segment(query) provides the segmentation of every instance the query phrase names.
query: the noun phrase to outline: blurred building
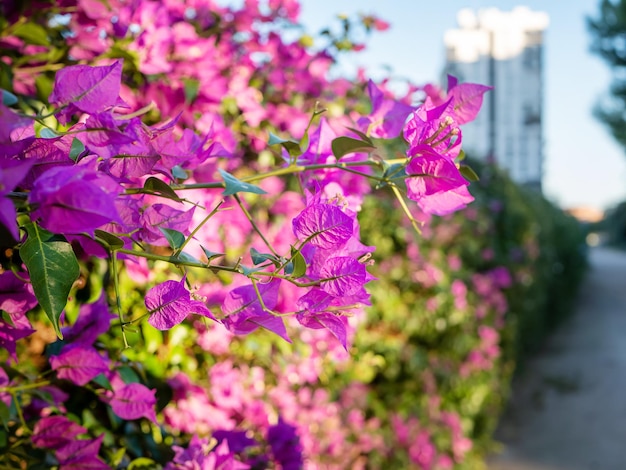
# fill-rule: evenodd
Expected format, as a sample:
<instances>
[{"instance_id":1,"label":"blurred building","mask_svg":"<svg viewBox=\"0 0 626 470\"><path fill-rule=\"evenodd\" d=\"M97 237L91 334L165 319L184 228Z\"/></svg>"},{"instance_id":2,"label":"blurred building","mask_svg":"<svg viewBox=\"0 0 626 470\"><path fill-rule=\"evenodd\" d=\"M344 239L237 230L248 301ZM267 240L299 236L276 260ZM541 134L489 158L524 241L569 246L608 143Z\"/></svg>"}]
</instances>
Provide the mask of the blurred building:
<instances>
[{"instance_id":1,"label":"blurred building","mask_svg":"<svg viewBox=\"0 0 626 470\"><path fill-rule=\"evenodd\" d=\"M455 76L461 81L491 85L494 89L485 95L482 109L475 121L466 125L463 130L463 147L469 156L481 159L494 159L500 167L508 171L514 181L540 190L543 171L543 53L543 33L548 25L548 15L542 12L534 12L525 7L517 7L508 13L495 8L483 9L476 12L470 9L463 9L457 13L458 29L446 31L444 39L447 53L446 72Z\"/></svg>"}]
</instances>

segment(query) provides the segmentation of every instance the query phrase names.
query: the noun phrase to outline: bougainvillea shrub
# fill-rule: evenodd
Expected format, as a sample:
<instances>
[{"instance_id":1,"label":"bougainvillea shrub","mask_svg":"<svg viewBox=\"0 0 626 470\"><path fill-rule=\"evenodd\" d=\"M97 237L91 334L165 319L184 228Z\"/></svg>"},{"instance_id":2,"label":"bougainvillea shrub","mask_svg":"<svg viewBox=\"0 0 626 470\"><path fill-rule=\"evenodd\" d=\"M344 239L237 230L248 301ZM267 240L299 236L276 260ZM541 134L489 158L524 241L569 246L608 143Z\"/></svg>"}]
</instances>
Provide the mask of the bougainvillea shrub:
<instances>
[{"instance_id":1,"label":"bougainvillea shrub","mask_svg":"<svg viewBox=\"0 0 626 470\"><path fill-rule=\"evenodd\" d=\"M446 216L472 204L469 181L475 177L464 164L460 126L476 116L488 86L460 83L450 76L446 91L409 85L406 96L397 97L386 82L375 83L360 76L354 81L329 76L338 54L363 48L350 39L353 29L385 30L388 24L372 16L341 20L343 34L324 33L325 47L312 48L311 37L297 29L299 5L295 1L246 2L241 7L226 7L210 1L59 1L3 2L0 28L2 104L0 104L0 368L1 463L18 468L375 468L395 459L410 468L448 468L466 464L474 447L467 420L476 419L490 400L478 401L468 413L438 399L439 374L489 388L499 369L499 342L511 275L501 266L451 277L437 275L436 260L421 265L420 242L432 238L431 216ZM371 329L364 312L388 272L412 262L408 279L427 288L427 310L438 311L434 328L459 315L437 291L452 293L454 308L462 313L456 324L466 343L454 352L463 356L460 365L436 351L444 345L432 343L432 357L426 361L399 335L411 360L427 365L400 402L375 387L382 360L394 364L393 357L366 350L369 334L384 324L394 325L393 309ZM394 250L361 240L361 225L371 226L381 219L369 195L373 189L396 202L383 207L402 216L392 222L404 236ZM433 325L416 315L425 335ZM406 401L428 404L426 409L404 406ZM378 345L395 344L388 334Z\"/></svg>"}]
</instances>

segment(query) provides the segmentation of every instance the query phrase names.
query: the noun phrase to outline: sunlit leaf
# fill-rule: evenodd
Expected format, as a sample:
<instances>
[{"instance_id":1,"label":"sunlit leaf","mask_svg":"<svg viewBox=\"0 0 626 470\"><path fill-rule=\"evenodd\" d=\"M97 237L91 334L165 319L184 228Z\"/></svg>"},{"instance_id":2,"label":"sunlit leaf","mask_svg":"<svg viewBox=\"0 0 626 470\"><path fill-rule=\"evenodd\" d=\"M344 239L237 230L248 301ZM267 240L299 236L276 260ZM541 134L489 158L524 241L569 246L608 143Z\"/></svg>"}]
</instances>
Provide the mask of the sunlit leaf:
<instances>
[{"instance_id":1,"label":"sunlit leaf","mask_svg":"<svg viewBox=\"0 0 626 470\"><path fill-rule=\"evenodd\" d=\"M368 143L374 146L374 144L370 137L361 131L355 128L349 127L348 126L348 130L358 135L362 140L363 141Z\"/></svg>"},{"instance_id":2,"label":"sunlit leaf","mask_svg":"<svg viewBox=\"0 0 626 470\"><path fill-rule=\"evenodd\" d=\"M34 223L29 223L24 227L27 233L27 239L19 251L21 257L29 272L34 292L40 305L52 323L58 337L62 338L59 323L59 318L66 304L69 293L74 282L78 277L80 272L76 257L70 244L51 233L41 228Z\"/></svg>"},{"instance_id":3,"label":"sunlit leaf","mask_svg":"<svg viewBox=\"0 0 626 470\"><path fill-rule=\"evenodd\" d=\"M179 231L163 227L158 227L165 237L168 243L173 250L177 250L182 246L185 241L185 235Z\"/></svg>"},{"instance_id":4,"label":"sunlit leaf","mask_svg":"<svg viewBox=\"0 0 626 470\"><path fill-rule=\"evenodd\" d=\"M346 155L351 153L364 152L368 153L376 149L370 142L369 142L348 137L342 136L334 139L331 144L332 151L336 158L339 159Z\"/></svg>"},{"instance_id":5,"label":"sunlit leaf","mask_svg":"<svg viewBox=\"0 0 626 470\"><path fill-rule=\"evenodd\" d=\"M85 151L85 147L83 143L78 139L74 138L71 145L69 156L74 162L76 162L79 156Z\"/></svg>"},{"instance_id":6,"label":"sunlit leaf","mask_svg":"<svg viewBox=\"0 0 626 470\"><path fill-rule=\"evenodd\" d=\"M275 255L267 253L261 253L257 250L251 247L250 252L253 264L258 265L266 261L270 261L274 263L279 263L278 259Z\"/></svg>"},{"instance_id":7,"label":"sunlit leaf","mask_svg":"<svg viewBox=\"0 0 626 470\"><path fill-rule=\"evenodd\" d=\"M286 140L279 137L271 133L268 141L268 145L281 145L288 153L291 157L296 157L302 154L302 148L306 148L299 143L291 140Z\"/></svg>"},{"instance_id":8,"label":"sunlit leaf","mask_svg":"<svg viewBox=\"0 0 626 470\"><path fill-rule=\"evenodd\" d=\"M2 94L2 103L6 106L11 106L17 103L18 102L18 98L12 93L6 90L1 90Z\"/></svg>"},{"instance_id":9,"label":"sunlit leaf","mask_svg":"<svg viewBox=\"0 0 626 470\"><path fill-rule=\"evenodd\" d=\"M35 23L28 22L20 25L13 29L13 35L22 39L27 43L30 44L46 46L50 44L47 34L46 29L40 25Z\"/></svg>"},{"instance_id":10,"label":"sunlit leaf","mask_svg":"<svg viewBox=\"0 0 626 470\"><path fill-rule=\"evenodd\" d=\"M224 180L225 185L225 189L222 194L226 196L235 194L239 192L245 192L259 194L266 194L266 191L257 186L244 182L238 179L229 173L219 168L219 172Z\"/></svg>"},{"instance_id":11,"label":"sunlit leaf","mask_svg":"<svg viewBox=\"0 0 626 470\"><path fill-rule=\"evenodd\" d=\"M155 461L151 459L144 457L139 457L130 462L128 466L128 470L151 470L158 467Z\"/></svg>"},{"instance_id":12,"label":"sunlit leaf","mask_svg":"<svg viewBox=\"0 0 626 470\"><path fill-rule=\"evenodd\" d=\"M202 246L201 247L209 262L213 259L219 257L224 256L224 253L214 252L209 250Z\"/></svg>"},{"instance_id":13,"label":"sunlit leaf","mask_svg":"<svg viewBox=\"0 0 626 470\"><path fill-rule=\"evenodd\" d=\"M95 231L96 240L102 244L106 244L106 248L113 250L119 249L124 247L124 241L120 238L114 235L104 231L97 229Z\"/></svg>"},{"instance_id":14,"label":"sunlit leaf","mask_svg":"<svg viewBox=\"0 0 626 470\"><path fill-rule=\"evenodd\" d=\"M462 176L469 181L474 182L479 181L479 177L472 168L466 165L462 165L458 168Z\"/></svg>"},{"instance_id":15,"label":"sunlit leaf","mask_svg":"<svg viewBox=\"0 0 626 470\"><path fill-rule=\"evenodd\" d=\"M166 183L159 179L155 177L149 177L144 184L143 188L159 195L166 198L171 199L178 202L182 201L178 196L174 190Z\"/></svg>"},{"instance_id":16,"label":"sunlit leaf","mask_svg":"<svg viewBox=\"0 0 626 470\"><path fill-rule=\"evenodd\" d=\"M292 260L293 270L290 274L292 277L296 279L304 276L307 268L307 264L305 259L301 252L292 247L291 252L292 256Z\"/></svg>"}]
</instances>

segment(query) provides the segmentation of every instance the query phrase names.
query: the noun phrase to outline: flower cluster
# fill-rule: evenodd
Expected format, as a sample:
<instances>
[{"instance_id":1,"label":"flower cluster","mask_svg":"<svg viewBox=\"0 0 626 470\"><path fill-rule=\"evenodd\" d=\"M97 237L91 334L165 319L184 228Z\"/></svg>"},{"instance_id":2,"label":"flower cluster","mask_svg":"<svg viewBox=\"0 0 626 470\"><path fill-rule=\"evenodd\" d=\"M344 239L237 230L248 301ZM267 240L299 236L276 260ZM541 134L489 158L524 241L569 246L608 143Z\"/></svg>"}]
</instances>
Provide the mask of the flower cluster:
<instances>
[{"instance_id":1,"label":"flower cluster","mask_svg":"<svg viewBox=\"0 0 626 470\"><path fill-rule=\"evenodd\" d=\"M340 408L326 390L313 386L323 374L323 360L345 358L363 306L371 304L366 284L375 279L368 271L375 247L362 244L357 216L372 182L391 189L414 223L405 195L427 214L447 214L471 201L458 161L462 135L457 127L475 116L486 87L456 83L451 79L447 97L431 95L418 107L369 81L370 112L326 113L312 102L334 99L359 89L343 79L327 79L332 55L307 49L301 41L289 42L279 31L280 22L296 22L299 6L295 0L248 1L242 9L222 8L207 0L157 2L152 0L94 2L65 0L39 13L26 9L34 19L25 28L13 10L6 10L11 25L1 39L11 52L1 64L16 69L10 91L3 89L0 107L0 230L3 252L0 289L0 346L17 366L21 347L38 359L19 362L29 373L0 369L1 417L13 437L33 432L33 445L61 468L101 468L127 464L146 455L173 468L301 468L317 456L347 465L361 465L365 454L383 446L374 431L378 424L350 403ZM196 336L200 347L219 356L232 344L243 344L260 327L289 342L296 336L307 344L308 354L271 367L277 378L273 388L266 388L261 368L239 367L228 360L183 359L190 348L181 337ZM382 140L395 139L402 133L408 145L406 157L394 162L384 156ZM386 25L373 17L362 17L365 28L384 29ZM358 104L358 96L341 102L349 110ZM32 104L34 95L47 102L43 108ZM351 453L340 441L357 442ZM119 450L112 456L103 443ZM102 428L125 431L100 434ZM270 132L299 137L280 138ZM324 428L336 430L322 438Z\"/></svg>"},{"instance_id":2,"label":"flower cluster","mask_svg":"<svg viewBox=\"0 0 626 470\"><path fill-rule=\"evenodd\" d=\"M423 211L430 214L445 215L465 207L473 198L467 189L469 182L463 177L454 161L460 154L462 135L459 125L474 120L481 106L483 94L491 87L474 84L458 84L454 77L449 77L448 93L445 97L428 95L424 104L414 112L404 129L404 136L409 144L408 155L410 160L406 168L407 176L407 196L416 201Z\"/></svg>"}]
</instances>

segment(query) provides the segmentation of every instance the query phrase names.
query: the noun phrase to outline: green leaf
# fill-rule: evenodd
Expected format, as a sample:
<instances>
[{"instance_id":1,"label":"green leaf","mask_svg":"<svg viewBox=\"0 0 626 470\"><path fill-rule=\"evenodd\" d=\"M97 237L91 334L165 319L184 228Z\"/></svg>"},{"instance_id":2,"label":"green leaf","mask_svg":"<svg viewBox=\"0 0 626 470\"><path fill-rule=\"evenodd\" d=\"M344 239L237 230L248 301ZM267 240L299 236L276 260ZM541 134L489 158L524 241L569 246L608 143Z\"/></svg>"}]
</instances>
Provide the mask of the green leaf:
<instances>
[{"instance_id":1,"label":"green leaf","mask_svg":"<svg viewBox=\"0 0 626 470\"><path fill-rule=\"evenodd\" d=\"M391 165L385 164L385 170L383 174L383 178L389 179L398 178L406 176L406 164L395 163Z\"/></svg>"},{"instance_id":2,"label":"green leaf","mask_svg":"<svg viewBox=\"0 0 626 470\"><path fill-rule=\"evenodd\" d=\"M110 382L104 374L100 374L95 377L91 380L102 387L107 390L114 391Z\"/></svg>"},{"instance_id":3,"label":"green leaf","mask_svg":"<svg viewBox=\"0 0 626 470\"><path fill-rule=\"evenodd\" d=\"M189 175L180 165L176 165L172 168L171 173L172 171L172 176L178 180L184 181L185 180L189 177Z\"/></svg>"},{"instance_id":4,"label":"green leaf","mask_svg":"<svg viewBox=\"0 0 626 470\"><path fill-rule=\"evenodd\" d=\"M466 157L466 152L465 154L464 150L460 150L460 151L457 157L456 158L457 161L459 162L463 161Z\"/></svg>"},{"instance_id":5,"label":"green leaf","mask_svg":"<svg viewBox=\"0 0 626 470\"><path fill-rule=\"evenodd\" d=\"M270 261L276 265L281 264L277 257L271 254L265 253L261 253L254 248L251 248L250 251L251 257L254 265L258 265L266 261Z\"/></svg>"},{"instance_id":6,"label":"green leaf","mask_svg":"<svg viewBox=\"0 0 626 470\"><path fill-rule=\"evenodd\" d=\"M209 264L211 260L218 257L224 256L224 253L213 252L209 250L202 246L201 247L201 248L206 256L207 257Z\"/></svg>"},{"instance_id":7,"label":"green leaf","mask_svg":"<svg viewBox=\"0 0 626 470\"><path fill-rule=\"evenodd\" d=\"M225 190L221 193L226 196L235 194L239 192L245 192L259 194L266 194L266 191L265 191L259 187L242 181L225 171L219 168L218 170L224 180L225 186Z\"/></svg>"},{"instance_id":8,"label":"green leaf","mask_svg":"<svg viewBox=\"0 0 626 470\"><path fill-rule=\"evenodd\" d=\"M47 60L48 63L56 63L61 61L65 55L67 51L66 48L62 47L61 48L57 47L51 47L49 50Z\"/></svg>"},{"instance_id":9,"label":"green leaf","mask_svg":"<svg viewBox=\"0 0 626 470\"><path fill-rule=\"evenodd\" d=\"M18 98L12 93L8 91L3 89L2 91L1 89L2 95L2 104L6 106L11 106L17 103L18 102Z\"/></svg>"},{"instance_id":10,"label":"green leaf","mask_svg":"<svg viewBox=\"0 0 626 470\"><path fill-rule=\"evenodd\" d=\"M34 23L25 23L17 26L13 31L13 35L14 35L22 39L27 43L30 44L46 46L50 44L45 28L38 24Z\"/></svg>"},{"instance_id":11,"label":"green leaf","mask_svg":"<svg viewBox=\"0 0 626 470\"><path fill-rule=\"evenodd\" d=\"M308 149L308 148L310 144L310 140L308 130L304 132L304 134L299 143L299 149ZM300 155L302 153L301 151Z\"/></svg>"},{"instance_id":12,"label":"green leaf","mask_svg":"<svg viewBox=\"0 0 626 470\"><path fill-rule=\"evenodd\" d=\"M130 462L127 468L129 470L153 470L159 468L154 460L144 457L140 457Z\"/></svg>"},{"instance_id":13,"label":"green leaf","mask_svg":"<svg viewBox=\"0 0 626 470\"><path fill-rule=\"evenodd\" d=\"M60 354L62 348L65 346L66 342L61 340L57 340L52 343L49 343L45 348L45 354L47 358L50 358L50 356L55 356Z\"/></svg>"},{"instance_id":14,"label":"green leaf","mask_svg":"<svg viewBox=\"0 0 626 470\"><path fill-rule=\"evenodd\" d=\"M144 347L146 352L150 354L154 354L158 350L159 346L163 344L163 335L162 331L152 327L148 322L142 322L140 326L144 342ZM145 366L145 362L141 365Z\"/></svg>"},{"instance_id":15,"label":"green leaf","mask_svg":"<svg viewBox=\"0 0 626 470\"><path fill-rule=\"evenodd\" d=\"M172 263L176 264L177 261L188 262L192 263L203 264L202 261L199 260L193 256L185 252L181 252L176 255L178 256L172 257L170 258Z\"/></svg>"},{"instance_id":16,"label":"green leaf","mask_svg":"<svg viewBox=\"0 0 626 470\"><path fill-rule=\"evenodd\" d=\"M138 69L139 59L139 53L135 51L131 51L123 41L116 41L108 50L108 51L104 53L103 57L119 58L124 59L124 69L133 71Z\"/></svg>"},{"instance_id":17,"label":"green leaf","mask_svg":"<svg viewBox=\"0 0 626 470\"><path fill-rule=\"evenodd\" d=\"M459 169L459 170L463 177L464 177L469 181L474 182L479 181L479 177L478 176L472 168L466 165L461 165Z\"/></svg>"},{"instance_id":18,"label":"green leaf","mask_svg":"<svg viewBox=\"0 0 626 470\"><path fill-rule=\"evenodd\" d=\"M288 152L291 157L296 157L302 154L300 143L290 140L285 140L271 133L268 141L268 145L275 145L279 144ZM308 148L308 142L307 145Z\"/></svg>"},{"instance_id":19,"label":"green leaf","mask_svg":"<svg viewBox=\"0 0 626 470\"><path fill-rule=\"evenodd\" d=\"M141 381L140 377L135 371L135 370L128 366L123 366L118 369L120 376L125 384L136 383L140 383Z\"/></svg>"},{"instance_id":20,"label":"green leaf","mask_svg":"<svg viewBox=\"0 0 626 470\"><path fill-rule=\"evenodd\" d=\"M104 231L96 229L95 231L96 241L100 242L101 244L105 245L105 248L109 248L113 251L124 247L124 241L120 238L114 235Z\"/></svg>"},{"instance_id":21,"label":"green leaf","mask_svg":"<svg viewBox=\"0 0 626 470\"><path fill-rule=\"evenodd\" d=\"M333 140L331 144L332 151L336 158L339 159L344 156L351 153L362 152L369 153L377 148L369 142L348 137L342 136Z\"/></svg>"},{"instance_id":22,"label":"green leaf","mask_svg":"<svg viewBox=\"0 0 626 470\"><path fill-rule=\"evenodd\" d=\"M197 97L199 93L199 81L194 79L186 78L183 79L184 87L185 101L189 104L193 102Z\"/></svg>"},{"instance_id":23,"label":"green leaf","mask_svg":"<svg viewBox=\"0 0 626 470\"><path fill-rule=\"evenodd\" d=\"M79 276L79 266L75 255L70 243L30 222L23 227L27 233L27 239L20 249L19 253L28 270L35 295L40 305L52 323L58 337L62 339L62 335L59 325L59 318L66 304L69 293L74 282Z\"/></svg>"},{"instance_id":24,"label":"green leaf","mask_svg":"<svg viewBox=\"0 0 626 470\"><path fill-rule=\"evenodd\" d=\"M0 420L5 429L8 431L8 424L10 420L10 409L4 402L0 400Z\"/></svg>"},{"instance_id":25,"label":"green leaf","mask_svg":"<svg viewBox=\"0 0 626 470\"><path fill-rule=\"evenodd\" d=\"M74 162L76 162L79 156L85 151L85 147L83 143L78 139L74 138L71 145L69 156Z\"/></svg>"},{"instance_id":26,"label":"green leaf","mask_svg":"<svg viewBox=\"0 0 626 470\"><path fill-rule=\"evenodd\" d=\"M158 229L163 233L172 249L175 250L179 249L185 241L185 235L177 230L161 227Z\"/></svg>"},{"instance_id":27,"label":"green leaf","mask_svg":"<svg viewBox=\"0 0 626 470\"><path fill-rule=\"evenodd\" d=\"M124 457L126 453L126 449L125 447L121 447L115 452L111 455L110 460L111 464L115 467L117 467L121 464Z\"/></svg>"},{"instance_id":28,"label":"green leaf","mask_svg":"<svg viewBox=\"0 0 626 470\"><path fill-rule=\"evenodd\" d=\"M304 276L306 272L307 266L306 261L301 252L292 247L291 249L293 269L290 276L296 279Z\"/></svg>"},{"instance_id":29,"label":"green leaf","mask_svg":"<svg viewBox=\"0 0 626 470\"><path fill-rule=\"evenodd\" d=\"M240 272L246 276L251 277L253 274L262 270L262 268L258 268L254 267L250 268L240 264L239 268Z\"/></svg>"},{"instance_id":30,"label":"green leaf","mask_svg":"<svg viewBox=\"0 0 626 470\"><path fill-rule=\"evenodd\" d=\"M44 139L51 139L56 138L59 136L55 132L50 129L46 127L42 127L39 133L39 136Z\"/></svg>"},{"instance_id":31,"label":"green leaf","mask_svg":"<svg viewBox=\"0 0 626 470\"><path fill-rule=\"evenodd\" d=\"M5 90L9 89L13 89L13 71L11 67L2 61L0 61L0 87Z\"/></svg>"},{"instance_id":32,"label":"green leaf","mask_svg":"<svg viewBox=\"0 0 626 470\"><path fill-rule=\"evenodd\" d=\"M349 127L347 127L347 129L356 134L362 139L362 141L366 142L373 146L374 146L374 144L370 137L361 131L355 128Z\"/></svg>"},{"instance_id":33,"label":"green leaf","mask_svg":"<svg viewBox=\"0 0 626 470\"><path fill-rule=\"evenodd\" d=\"M35 85L38 99L44 102L47 102L49 96L53 90L53 79L46 74L38 74L35 78ZM54 62L49 61L50 64Z\"/></svg>"},{"instance_id":34,"label":"green leaf","mask_svg":"<svg viewBox=\"0 0 626 470\"><path fill-rule=\"evenodd\" d=\"M144 184L143 188L159 195L166 198L179 202L183 201L178 196L174 190L166 183L159 179L155 177L149 177Z\"/></svg>"}]
</instances>

